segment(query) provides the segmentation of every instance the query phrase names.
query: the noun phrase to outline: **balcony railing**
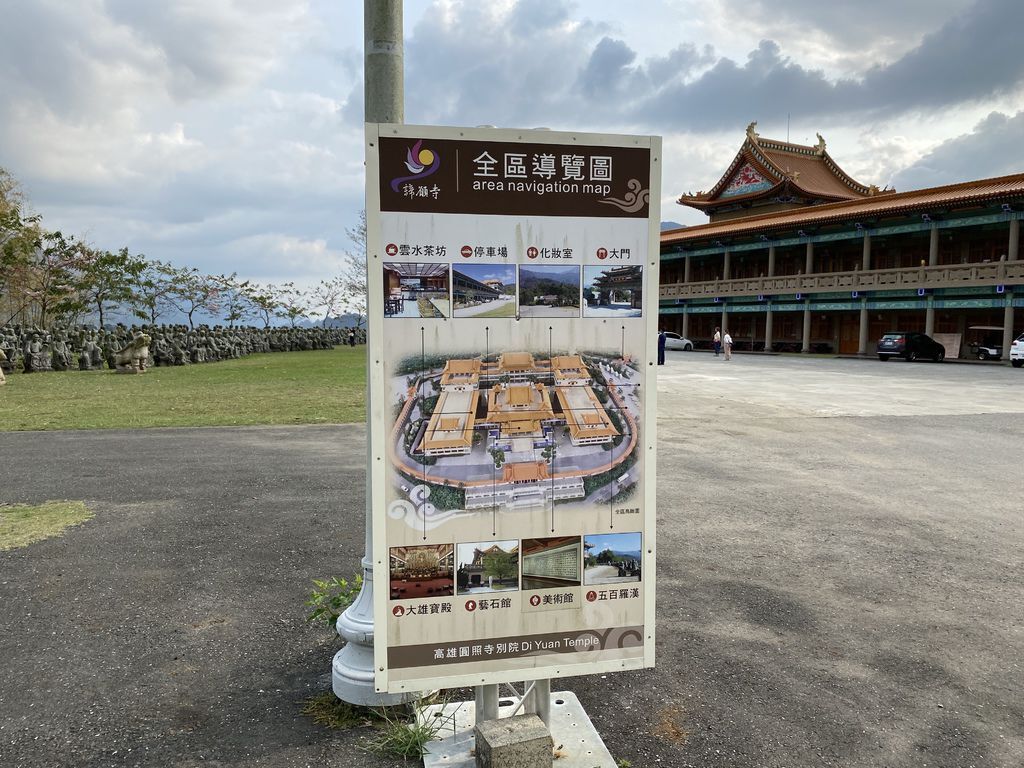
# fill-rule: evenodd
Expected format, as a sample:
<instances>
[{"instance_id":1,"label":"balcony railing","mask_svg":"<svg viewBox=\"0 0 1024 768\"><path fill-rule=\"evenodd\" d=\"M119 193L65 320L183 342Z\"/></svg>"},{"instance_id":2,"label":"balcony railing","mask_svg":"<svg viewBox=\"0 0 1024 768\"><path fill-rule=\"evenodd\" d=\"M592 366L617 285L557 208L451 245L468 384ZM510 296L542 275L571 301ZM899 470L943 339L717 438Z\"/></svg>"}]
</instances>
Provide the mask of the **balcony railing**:
<instances>
[{"instance_id":1,"label":"balcony railing","mask_svg":"<svg viewBox=\"0 0 1024 768\"><path fill-rule=\"evenodd\" d=\"M944 265L862 271L819 273L700 282L664 284L660 286L660 299L719 297L788 294L796 293L807 294L841 291L870 291L927 288L931 289L1008 284L1024 284L1024 260L970 264Z\"/></svg>"}]
</instances>

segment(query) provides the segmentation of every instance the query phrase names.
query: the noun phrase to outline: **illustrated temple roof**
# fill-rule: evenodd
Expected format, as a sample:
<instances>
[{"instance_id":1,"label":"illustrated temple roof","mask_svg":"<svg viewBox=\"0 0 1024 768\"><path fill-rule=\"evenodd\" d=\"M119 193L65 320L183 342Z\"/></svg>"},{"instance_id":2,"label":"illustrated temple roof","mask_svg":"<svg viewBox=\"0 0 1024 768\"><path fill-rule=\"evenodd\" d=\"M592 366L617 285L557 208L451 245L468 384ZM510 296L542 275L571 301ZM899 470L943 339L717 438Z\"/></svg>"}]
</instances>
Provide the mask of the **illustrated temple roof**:
<instances>
[{"instance_id":1,"label":"illustrated temple roof","mask_svg":"<svg viewBox=\"0 0 1024 768\"><path fill-rule=\"evenodd\" d=\"M755 132L756 122L752 122L747 128L745 139L739 151L718 182L709 191L683 194L676 202L708 213L712 221L751 215L755 213L774 211L892 194L892 190L862 184L845 173L827 152L824 138L818 133L818 143L813 146L799 145L762 137Z\"/></svg>"}]
</instances>

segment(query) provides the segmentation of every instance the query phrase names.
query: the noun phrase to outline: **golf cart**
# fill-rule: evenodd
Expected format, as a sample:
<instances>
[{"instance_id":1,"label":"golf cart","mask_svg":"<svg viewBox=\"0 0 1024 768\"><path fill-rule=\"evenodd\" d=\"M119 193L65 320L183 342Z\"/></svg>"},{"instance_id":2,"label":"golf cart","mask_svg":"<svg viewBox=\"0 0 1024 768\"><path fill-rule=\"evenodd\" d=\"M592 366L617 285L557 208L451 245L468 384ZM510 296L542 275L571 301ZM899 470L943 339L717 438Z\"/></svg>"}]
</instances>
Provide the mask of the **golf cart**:
<instances>
[{"instance_id":1,"label":"golf cart","mask_svg":"<svg viewBox=\"0 0 1024 768\"><path fill-rule=\"evenodd\" d=\"M982 334L980 341L971 341L969 347L973 356L980 360L999 360L1002 356L1002 342L1003 326L971 326L968 330Z\"/></svg>"}]
</instances>

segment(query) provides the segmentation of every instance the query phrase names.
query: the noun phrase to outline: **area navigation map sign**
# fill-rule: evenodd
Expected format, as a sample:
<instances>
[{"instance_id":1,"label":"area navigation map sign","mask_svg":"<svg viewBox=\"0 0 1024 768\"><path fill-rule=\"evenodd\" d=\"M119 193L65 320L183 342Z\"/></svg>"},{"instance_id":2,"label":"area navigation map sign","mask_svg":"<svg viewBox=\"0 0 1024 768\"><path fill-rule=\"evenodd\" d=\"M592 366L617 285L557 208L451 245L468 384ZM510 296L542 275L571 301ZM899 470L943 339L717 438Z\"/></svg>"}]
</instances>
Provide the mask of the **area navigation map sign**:
<instances>
[{"instance_id":1,"label":"area navigation map sign","mask_svg":"<svg viewBox=\"0 0 1024 768\"><path fill-rule=\"evenodd\" d=\"M659 138L527 131L368 124L367 129L367 241L371 414L370 433L376 689L390 693L641 668L654 665L655 492L655 365L661 144Z\"/></svg>"}]
</instances>

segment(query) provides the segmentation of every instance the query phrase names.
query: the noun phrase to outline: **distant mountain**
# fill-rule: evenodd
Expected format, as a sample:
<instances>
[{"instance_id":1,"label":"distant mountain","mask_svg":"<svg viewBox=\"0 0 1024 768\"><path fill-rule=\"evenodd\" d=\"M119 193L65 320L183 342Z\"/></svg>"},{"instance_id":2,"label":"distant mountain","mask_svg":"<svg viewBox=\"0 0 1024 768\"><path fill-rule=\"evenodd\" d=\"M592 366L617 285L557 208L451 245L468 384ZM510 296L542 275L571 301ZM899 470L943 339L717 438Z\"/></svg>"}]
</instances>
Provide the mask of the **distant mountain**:
<instances>
[{"instance_id":1,"label":"distant mountain","mask_svg":"<svg viewBox=\"0 0 1024 768\"><path fill-rule=\"evenodd\" d=\"M672 221L660 221L660 227L661 231L681 228L685 227L685 225Z\"/></svg>"},{"instance_id":2,"label":"distant mountain","mask_svg":"<svg viewBox=\"0 0 1024 768\"><path fill-rule=\"evenodd\" d=\"M613 550L612 553L615 557L630 559L641 560L641 553L638 551L621 551Z\"/></svg>"},{"instance_id":3,"label":"distant mountain","mask_svg":"<svg viewBox=\"0 0 1024 768\"><path fill-rule=\"evenodd\" d=\"M361 327L366 325L365 317L353 313L347 313L340 316L329 317L326 322L326 327L331 328ZM322 327L325 325L322 320L315 320L305 319L296 323L297 327Z\"/></svg>"}]
</instances>

